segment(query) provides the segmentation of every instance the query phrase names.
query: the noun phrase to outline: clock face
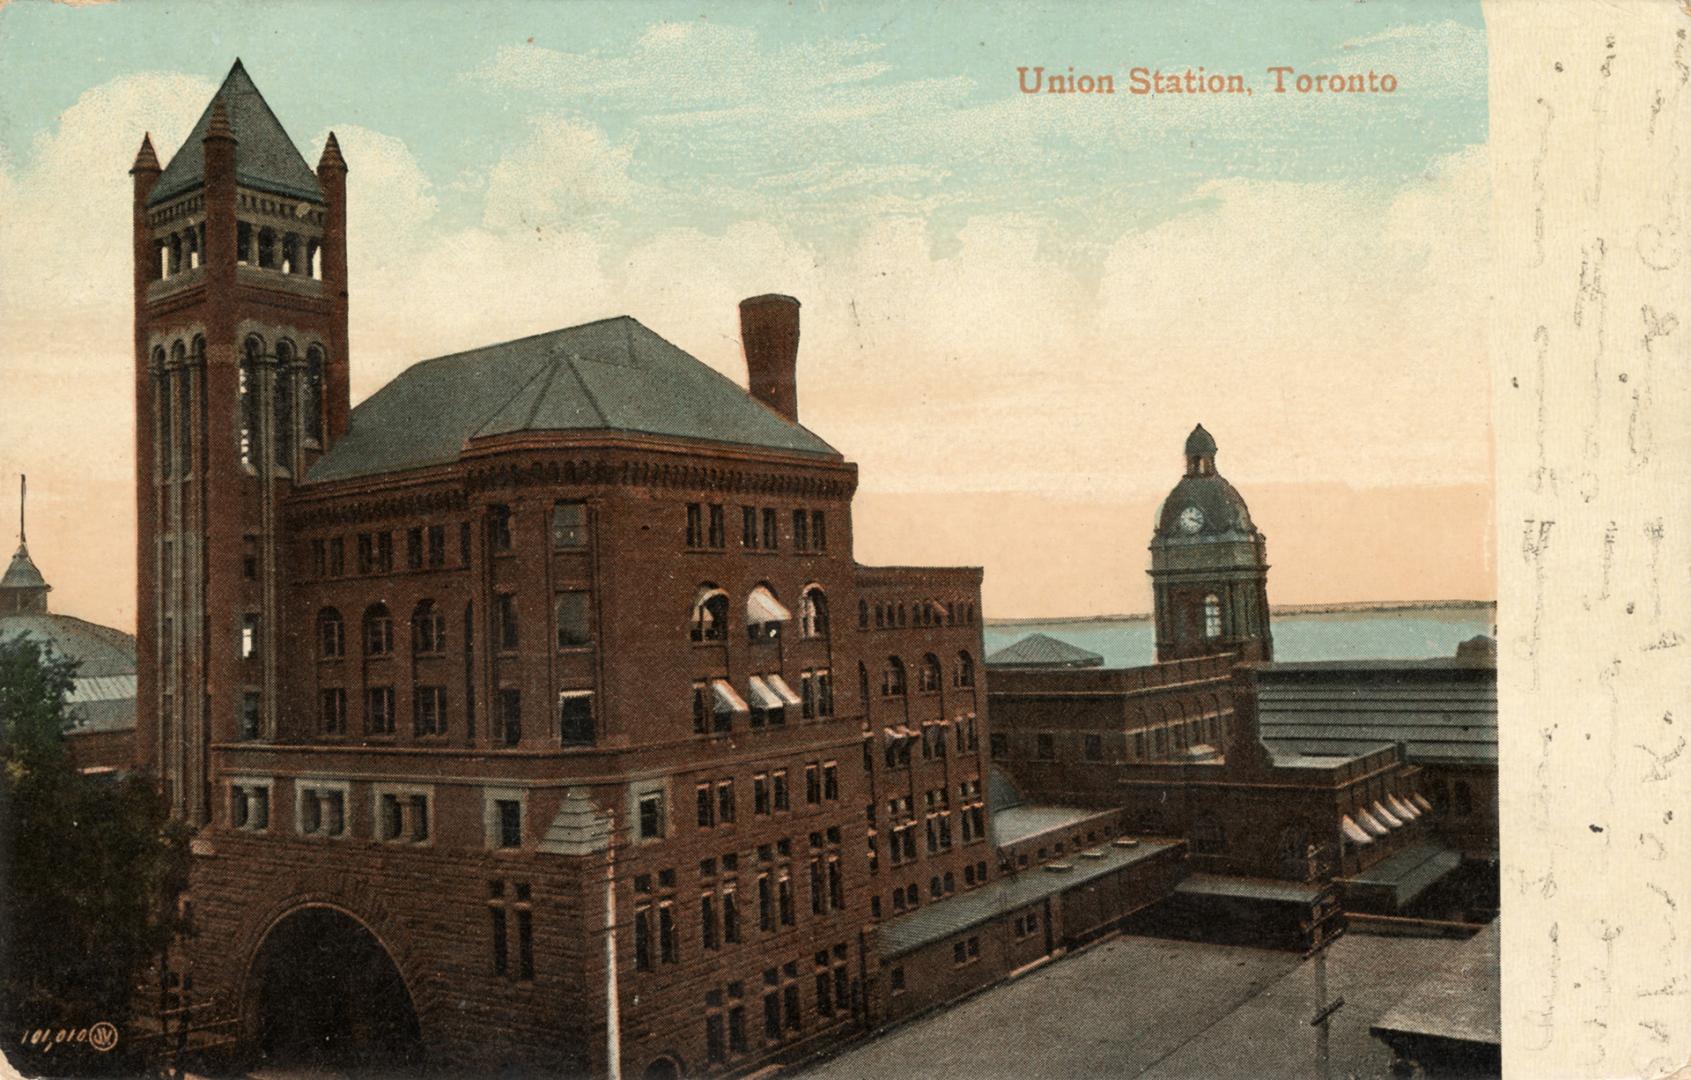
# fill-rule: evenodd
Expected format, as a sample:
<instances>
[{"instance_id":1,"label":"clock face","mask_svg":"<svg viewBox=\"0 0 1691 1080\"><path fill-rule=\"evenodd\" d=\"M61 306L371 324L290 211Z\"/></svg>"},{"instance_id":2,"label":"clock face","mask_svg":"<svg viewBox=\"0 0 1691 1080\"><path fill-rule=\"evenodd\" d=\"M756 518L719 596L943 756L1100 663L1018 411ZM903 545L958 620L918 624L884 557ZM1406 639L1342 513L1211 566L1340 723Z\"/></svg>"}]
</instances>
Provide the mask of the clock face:
<instances>
[{"instance_id":1,"label":"clock face","mask_svg":"<svg viewBox=\"0 0 1691 1080\"><path fill-rule=\"evenodd\" d=\"M1189 506L1182 511L1178 520L1179 526L1185 533L1196 533L1202 528L1204 521L1204 516L1201 510L1195 506Z\"/></svg>"}]
</instances>

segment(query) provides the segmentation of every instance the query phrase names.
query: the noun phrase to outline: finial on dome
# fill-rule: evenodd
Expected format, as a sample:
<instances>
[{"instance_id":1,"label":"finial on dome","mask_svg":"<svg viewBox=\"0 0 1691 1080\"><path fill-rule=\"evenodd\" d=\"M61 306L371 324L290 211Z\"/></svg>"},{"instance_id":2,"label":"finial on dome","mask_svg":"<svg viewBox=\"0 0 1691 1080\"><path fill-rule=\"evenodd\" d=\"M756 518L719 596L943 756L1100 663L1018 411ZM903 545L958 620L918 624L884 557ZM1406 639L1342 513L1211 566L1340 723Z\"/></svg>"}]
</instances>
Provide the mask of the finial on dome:
<instances>
[{"instance_id":1,"label":"finial on dome","mask_svg":"<svg viewBox=\"0 0 1691 1080\"><path fill-rule=\"evenodd\" d=\"M1217 452L1217 443L1200 422L1192 431L1185 443L1185 456L1187 460L1187 475L1209 475L1215 472L1214 458Z\"/></svg>"}]
</instances>

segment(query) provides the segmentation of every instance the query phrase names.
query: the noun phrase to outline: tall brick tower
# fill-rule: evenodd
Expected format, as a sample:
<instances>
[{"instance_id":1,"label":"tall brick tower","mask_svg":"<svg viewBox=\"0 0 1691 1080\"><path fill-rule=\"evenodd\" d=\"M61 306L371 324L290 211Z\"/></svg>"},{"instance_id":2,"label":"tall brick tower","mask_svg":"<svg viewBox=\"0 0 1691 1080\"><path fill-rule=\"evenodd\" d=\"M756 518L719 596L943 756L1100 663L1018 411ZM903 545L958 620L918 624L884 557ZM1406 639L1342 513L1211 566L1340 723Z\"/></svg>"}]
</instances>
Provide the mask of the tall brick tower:
<instances>
[{"instance_id":1,"label":"tall brick tower","mask_svg":"<svg viewBox=\"0 0 1691 1080\"><path fill-rule=\"evenodd\" d=\"M1266 587L1266 539L1252 521L1245 500L1216 470L1217 443L1201 424L1195 427L1185 443L1186 473L1163 502L1151 546L1158 661L1233 652L1242 660L1272 660L1272 643Z\"/></svg>"},{"instance_id":2,"label":"tall brick tower","mask_svg":"<svg viewBox=\"0 0 1691 1080\"><path fill-rule=\"evenodd\" d=\"M211 817L210 760L213 745L274 733L278 711L278 647L283 631L277 506L308 466L345 431L349 411L345 234L345 166L332 133L314 174L237 61L181 148L162 171L148 137L134 162L136 473L138 520L138 758L161 778L175 815L199 825Z\"/></svg>"}]
</instances>

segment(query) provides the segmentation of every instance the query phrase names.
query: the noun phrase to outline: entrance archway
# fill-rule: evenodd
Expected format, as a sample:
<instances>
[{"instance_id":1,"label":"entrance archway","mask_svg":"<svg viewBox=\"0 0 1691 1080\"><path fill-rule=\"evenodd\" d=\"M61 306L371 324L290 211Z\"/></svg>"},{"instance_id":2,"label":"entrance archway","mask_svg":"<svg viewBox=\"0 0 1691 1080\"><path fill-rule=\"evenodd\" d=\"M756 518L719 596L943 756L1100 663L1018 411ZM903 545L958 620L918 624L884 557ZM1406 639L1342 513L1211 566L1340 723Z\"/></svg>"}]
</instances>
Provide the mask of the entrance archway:
<instances>
[{"instance_id":1,"label":"entrance archway","mask_svg":"<svg viewBox=\"0 0 1691 1080\"><path fill-rule=\"evenodd\" d=\"M419 1061L421 1051L420 1029L411 997L389 953L365 926L340 910L310 906L287 915L273 927L257 953L253 971L258 1047L267 1061L356 1068L376 1066L385 1070Z\"/></svg>"}]
</instances>

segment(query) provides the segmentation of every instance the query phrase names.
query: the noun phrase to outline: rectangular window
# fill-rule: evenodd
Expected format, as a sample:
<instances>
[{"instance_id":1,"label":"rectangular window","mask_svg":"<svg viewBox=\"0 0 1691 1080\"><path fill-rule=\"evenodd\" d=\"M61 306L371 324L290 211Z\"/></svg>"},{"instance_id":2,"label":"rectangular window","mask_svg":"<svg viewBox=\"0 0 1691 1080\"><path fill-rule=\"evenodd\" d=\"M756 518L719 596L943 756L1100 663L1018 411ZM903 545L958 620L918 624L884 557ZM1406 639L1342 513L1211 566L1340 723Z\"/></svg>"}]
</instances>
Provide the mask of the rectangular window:
<instances>
[{"instance_id":1,"label":"rectangular window","mask_svg":"<svg viewBox=\"0 0 1691 1080\"><path fill-rule=\"evenodd\" d=\"M695 682L692 687L693 733L702 735L708 733L711 708L711 692L708 682Z\"/></svg>"},{"instance_id":2,"label":"rectangular window","mask_svg":"<svg viewBox=\"0 0 1691 1080\"><path fill-rule=\"evenodd\" d=\"M512 514L507 506L495 504L489 507L488 529L490 546L495 553L506 553L512 551L513 539L511 523Z\"/></svg>"},{"instance_id":3,"label":"rectangular window","mask_svg":"<svg viewBox=\"0 0 1691 1080\"><path fill-rule=\"evenodd\" d=\"M838 771L838 762L825 762L822 769L823 783L823 799L830 801L835 801L839 799Z\"/></svg>"},{"instance_id":4,"label":"rectangular window","mask_svg":"<svg viewBox=\"0 0 1691 1080\"><path fill-rule=\"evenodd\" d=\"M499 709L495 715L492 733L495 743L506 746L517 746L521 741L521 692L519 688L505 687L498 690Z\"/></svg>"},{"instance_id":5,"label":"rectangular window","mask_svg":"<svg viewBox=\"0 0 1691 1080\"><path fill-rule=\"evenodd\" d=\"M406 534L406 562L408 569L421 569L424 561L424 536L422 527L418 526L408 527Z\"/></svg>"},{"instance_id":6,"label":"rectangular window","mask_svg":"<svg viewBox=\"0 0 1691 1080\"><path fill-rule=\"evenodd\" d=\"M700 503L688 503L687 508L686 546L690 548L700 548L704 546L703 507Z\"/></svg>"},{"instance_id":7,"label":"rectangular window","mask_svg":"<svg viewBox=\"0 0 1691 1080\"><path fill-rule=\"evenodd\" d=\"M805 765L805 778L806 802L813 805L821 803L821 793L820 770L819 764L813 762Z\"/></svg>"},{"instance_id":8,"label":"rectangular window","mask_svg":"<svg viewBox=\"0 0 1691 1080\"><path fill-rule=\"evenodd\" d=\"M505 849L519 848L522 844L522 802L517 799L496 799L494 803L494 809L497 847Z\"/></svg>"},{"instance_id":9,"label":"rectangular window","mask_svg":"<svg viewBox=\"0 0 1691 1080\"><path fill-rule=\"evenodd\" d=\"M792 510L793 544L795 550L800 552L807 551L809 544L808 513L801 509Z\"/></svg>"},{"instance_id":10,"label":"rectangular window","mask_svg":"<svg viewBox=\"0 0 1691 1080\"><path fill-rule=\"evenodd\" d=\"M748 1048L745 1026L745 1011L743 1006L735 1002L728 1011L729 1044L732 1053L745 1053ZM737 999L739 995L734 989L741 984L731 984L730 994L732 999Z\"/></svg>"},{"instance_id":11,"label":"rectangular window","mask_svg":"<svg viewBox=\"0 0 1691 1080\"><path fill-rule=\"evenodd\" d=\"M321 539L313 539L311 543L311 549L314 573L316 577L321 578L326 577L328 568L327 549L325 541Z\"/></svg>"},{"instance_id":12,"label":"rectangular window","mask_svg":"<svg viewBox=\"0 0 1691 1080\"><path fill-rule=\"evenodd\" d=\"M243 538L243 554L242 559L243 577L252 580L258 578L259 554L259 541L257 536L246 534Z\"/></svg>"},{"instance_id":13,"label":"rectangular window","mask_svg":"<svg viewBox=\"0 0 1691 1080\"><path fill-rule=\"evenodd\" d=\"M391 573L394 565L394 558L392 534L385 530L376 534L376 558L377 570L381 573Z\"/></svg>"},{"instance_id":14,"label":"rectangular window","mask_svg":"<svg viewBox=\"0 0 1691 1080\"><path fill-rule=\"evenodd\" d=\"M357 537L357 560L356 569L358 574L366 575L374 573L375 563L374 536L370 533L360 533Z\"/></svg>"},{"instance_id":15,"label":"rectangular window","mask_svg":"<svg viewBox=\"0 0 1691 1080\"><path fill-rule=\"evenodd\" d=\"M508 937L506 912L502 906L495 906L490 908L492 928L492 943L494 967L494 974L502 976L508 974Z\"/></svg>"},{"instance_id":16,"label":"rectangular window","mask_svg":"<svg viewBox=\"0 0 1691 1080\"><path fill-rule=\"evenodd\" d=\"M256 691L245 691L242 696L240 720L240 739L251 740L259 738L261 733L261 694Z\"/></svg>"},{"instance_id":17,"label":"rectangular window","mask_svg":"<svg viewBox=\"0 0 1691 1080\"><path fill-rule=\"evenodd\" d=\"M247 613L242 616L239 649L239 654L242 659L247 659L252 657L257 653L259 642L260 616L255 613Z\"/></svg>"},{"instance_id":18,"label":"rectangular window","mask_svg":"<svg viewBox=\"0 0 1691 1080\"><path fill-rule=\"evenodd\" d=\"M753 549L758 548L758 524L756 507L742 506L742 546Z\"/></svg>"},{"instance_id":19,"label":"rectangular window","mask_svg":"<svg viewBox=\"0 0 1691 1080\"><path fill-rule=\"evenodd\" d=\"M754 787L754 815L767 815L771 813L770 793L768 777L764 774L757 774L753 777Z\"/></svg>"},{"instance_id":20,"label":"rectangular window","mask_svg":"<svg viewBox=\"0 0 1691 1080\"><path fill-rule=\"evenodd\" d=\"M697 810L698 826L705 828L713 827L715 823L715 805L711 786L708 782L697 785Z\"/></svg>"},{"instance_id":21,"label":"rectangular window","mask_svg":"<svg viewBox=\"0 0 1691 1080\"><path fill-rule=\"evenodd\" d=\"M470 566L471 556L471 540L472 532L470 523L462 521L459 525L459 550L460 566L465 567Z\"/></svg>"},{"instance_id":22,"label":"rectangular window","mask_svg":"<svg viewBox=\"0 0 1691 1080\"><path fill-rule=\"evenodd\" d=\"M518 935L518 951L519 955L518 976L520 980L528 981L534 979L533 933L532 910L520 907L516 912Z\"/></svg>"},{"instance_id":23,"label":"rectangular window","mask_svg":"<svg viewBox=\"0 0 1691 1080\"><path fill-rule=\"evenodd\" d=\"M777 895L781 925L795 926L795 913L793 891L790 872L787 868L782 868L777 879Z\"/></svg>"},{"instance_id":24,"label":"rectangular window","mask_svg":"<svg viewBox=\"0 0 1691 1080\"><path fill-rule=\"evenodd\" d=\"M718 820L722 823L734 823L736 815L734 784L733 780L724 780L717 783L717 804Z\"/></svg>"},{"instance_id":25,"label":"rectangular window","mask_svg":"<svg viewBox=\"0 0 1691 1080\"><path fill-rule=\"evenodd\" d=\"M1055 736L1047 733L1039 733L1036 738L1036 747L1037 757L1041 760L1055 760L1057 756Z\"/></svg>"},{"instance_id":26,"label":"rectangular window","mask_svg":"<svg viewBox=\"0 0 1691 1080\"><path fill-rule=\"evenodd\" d=\"M775 509L765 507L762 511L762 545L765 549L774 550L778 547L779 538L778 529L778 519Z\"/></svg>"},{"instance_id":27,"label":"rectangular window","mask_svg":"<svg viewBox=\"0 0 1691 1080\"><path fill-rule=\"evenodd\" d=\"M659 956L662 963L676 963L678 958L672 902L662 901L658 907L659 945Z\"/></svg>"},{"instance_id":28,"label":"rectangular window","mask_svg":"<svg viewBox=\"0 0 1691 1080\"><path fill-rule=\"evenodd\" d=\"M439 568L445 566L446 552L446 534L445 525L428 525L427 534L427 558L428 566L432 568Z\"/></svg>"},{"instance_id":29,"label":"rectangular window","mask_svg":"<svg viewBox=\"0 0 1691 1080\"><path fill-rule=\"evenodd\" d=\"M664 830L661 793L650 793L642 796L639 801L639 834L641 839L650 839L662 837Z\"/></svg>"},{"instance_id":30,"label":"rectangular window","mask_svg":"<svg viewBox=\"0 0 1691 1080\"><path fill-rule=\"evenodd\" d=\"M713 1063L720 1063L726 1059L725 1044L724 1019L720 1013L712 1013L706 1016L707 1060Z\"/></svg>"},{"instance_id":31,"label":"rectangular window","mask_svg":"<svg viewBox=\"0 0 1691 1080\"><path fill-rule=\"evenodd\" d=\"M562 744L566 746L592 746L596 740L596 729L593 710L593 698L591 692L575 691L563 691L559 698L559 733Z\"/></svg>"},{"instance_id":32,"label":"rectangular window","mask_svg":"<svg viewBox=\"0 0 1691 1080\"><path fill-rule=\"evenodd\" d=\"M730 944L740 942L739 916L737 900L737 891L731 887L725 890L722 896L723 934L724 940Z\"/></svg>"},{"instance_id":33,"label":"rectangular window","mask_svg":"<svg viewBox=\"0 0 1691 1080\"><path fill-rule=\"evenodd\" d=\"M716 949L720 946L719 933L719 926L716 913L716 899L713 894L702 894L700 901L701 943L705 949Z\"/></svg>"},{"instance_id":34,"label":"rectangular window","mask_svg":"<svg viewBox=\"0 0 1691 1080\"><path fill-rule=\"evenodd\" d=\"M589 611L589 593L585 591L569 591L558 594L557 603L557 635L558 647L562 649L589 645L592 641Z\"/></svg>"},{"instance_id":35,"label":"rectangular window","mask_svg":"<svg viewBox=\"0 0 1691 1080\"><path fill-rule=\"evenodd\" d=\"M724 508L719 504L712 504L709 508L709 547L714 548L721 548L725 546L725 531Z\"/></svg>"},{"instance_id":36,"label":"rectangular window","mask_svg":"<svg viewBox=\"0 0 1691 1080\"><path fill-rule=\"evenodd\" d=\"M1101 735L1089 734L1084 737L1084 754L1085 760L1094 762L1103 760L1103 740Z\"/></svg>"},{"instance_id":37,"label":"rectangular window","mask_svg":"<svg viewBox=\"0 0 1691 1080\"><path fill-rule=\"evenodd\" d=\"M344 735L346 722L346 697L344 688L327 688L320 691L319 730L322 735Z\"/></svg>"},{"instance_id":38,"label":"rectangular window","mask_svg":"<svg viewBox=\"0 0 1691 1080\"><path fill-rule=\"evenodd\" d=\"M429 820L429 807L428 796L423 794L414 794L409 797L410 839L416 842L425 842L430 835Z\"/></svg>"},{"instance_id":39,"label":"rectangular window","mask_svg":"<svg viewBox=\"0 0 1691 1080\"><path fill-rule=\"evenodd\" d=\"M757 880L757 884L759 907L759 927L761 931L767 932L773 930L774 925L772 885L768 873L759 873Z\"/></svg>"},{"instance_id":40,"label":"rectangular window","mask_svg":"<svg viewBox=\"0 0 1691 1080\"><path fill-rule=\"evenodd\" d=\"M635 965L637 970L648 971L652 969L651 928L651 910L647 907L639 907L635 909L634 924Z\"/></svg>"},{"instance_id":41,"label":"rectangular window","mask_svg":"<svg viewBox=\"0 0 1691 1080\"><path fill-rule=\"evenodd\" d=\"M515 651L519 643L517 608L515 595L506 593L496 595L496 617L498 632L498 646L503 651Z\"/></svg>"},{"instance_id":42,"label":"rectangular window","mask_svg":"<svg viewBox=\"0 0 1691 1080\"><path fill-rule=\"evenodd\" d=\"M773 799L775 812L783 812L790 809L787 780L787 772L784 768L772 772L774 798Z\"/></svg>"},{"instance_id":43,"label":"rectangular window","mask_svg":"<svg viewBox=\"0 0 1691 1080\"><path fill-rule=\"evenodd\" d=\"M345 550L344 537L334 537L329 540L329 556L328 575L336 577L343 576L345 572Z\"/></svg>"},{"instance_id":44,"label":"rectangular window","mask_svg":"<svg viewBox=\"0 0 1691 1080\"><path fill-rule=\"evenodd\" d=\"M827 548L827 541L825 512L821 510L814 510L811 514L811 530L810 539L812 550L819 552L825 552Z\"/></svg>"},{"instance_id":45,"label":"rectangular window","mask_svg":"<svg viewBox=\"0 0 1691 1080\"><path fill-rule=\"evenodd\" d=\"M587 519L585 503L578 501L561 501L554 504L552 518L552 543L554 550L572 550L584 548L587 543Z\"/></svg>"},{"instance_id":46,"label":"rectangular window","mask_svg":"<svg viewBox=\"0 0 1691 1080\"><path fill-rule=\"evenodd\" d=\"M416 686L414 690L414 734L419 737L446 735L446 689L442 686Z\"/></svg>"},{"instance_id":47,"label":"rectangular window","mask_svg":"<svg viewBox=\"0 0 1691 1080\"><path fill-rule=\"evenodd\" d=\"M765 1037L771 1041L778 1041L781 1037L781 1014L779 994L777 989L771 989L766 991L763 997Z\"/></svg>"}]
</instances>

